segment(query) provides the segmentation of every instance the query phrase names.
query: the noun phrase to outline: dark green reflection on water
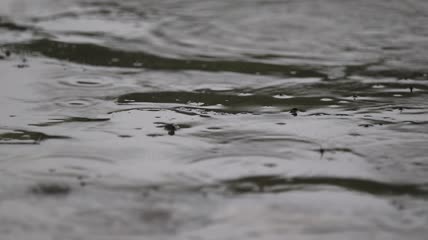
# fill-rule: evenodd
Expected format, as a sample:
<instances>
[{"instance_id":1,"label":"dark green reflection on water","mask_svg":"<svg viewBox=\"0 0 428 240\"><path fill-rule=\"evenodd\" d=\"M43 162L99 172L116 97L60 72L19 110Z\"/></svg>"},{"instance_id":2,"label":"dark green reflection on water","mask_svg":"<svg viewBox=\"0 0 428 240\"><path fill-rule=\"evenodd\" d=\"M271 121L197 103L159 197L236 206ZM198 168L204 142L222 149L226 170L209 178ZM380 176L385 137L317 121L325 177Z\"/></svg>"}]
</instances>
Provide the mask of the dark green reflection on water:
<instances>
[{"instance_id":1,"label":"dark green reflection on water","mask_svg":"<svg viewBox=\"0 0 428 240\"><path fill-rule=\"evenodd\" d=\"M267 95L262 95L240 96L234 94L210 91L196 92L174 92L145 92L125 94L117 98L117 102L120 104L128 104L134 102L170 103L178 103L182 104L193 103L199 103L205 106L221 104L227 107L258 106L283 106L288 108L296 106L314 106L329 105L335 102L334 101L326 102L320 101L320 97L300 97L285 99L274 98L274 97Z\"/></svg>"},{"instance_id":2,"label":"dark green reflection on water","mask_svg":"<svg viewBox=\"0 0 428 240\"><path fill-rule=\"evenodd\" d=\"M49 57L57 59L98 66L108 66L134 68L139 67L156 70L169 70L173 71L182 70L196 70L214 72L233 72L251 74L276 75L298 77L313 77L326 78L326 75L311 69L300 66L286 65L281 65L243 61L221 60L217 61L176 59L158 56L143 52L134 52L118 50L93 44L85 43L70 43L55 41L47 39L42 39L20 44L14 44L11 47L18 51L27 51L31 53L37 53Z\"/></svg>"},{"instance_id":3,"label":"dark green reflection on water","mask_svg":"<svg viewBox=\"0 0 428 240\"><path fill-rule=\"evenodd\" d=\"M52 121L40 123L32 124L29 125L34 126L44 127L51 126L64 123L77 122L102 122L111 120L108 118L94 118L76 117L68 117L70 118L60 119L51 119Z\"/></svg>"},{"instance_id":4,"label":"dark green reflection on water","mask_svg":"<svg viewBox=\"0 0 428 240\"><path fill-rule=\"evenodd\" d=\"M247 177L226 181L224 183L228 189L236 193L268 192L280 192L303 188L309 185L327 185L341 187L349 190L367 193L375 195L408 195L421 197L425 198L428 197L428 191L425 186L421 185L411 184L387 183L370 180L349 178L327 177L308 177L286 178L275 176L256 176L252 177Z\"/></svg>"},{"instance_id":5,"label":"dark green reflection on water","mask_svg":"<svg viewBox=\"0 0 428 240\"><path fill-rule=\"evenodd\" d=\"M4 29L14 31L25 31L31 29L30 27L23 26L10 21L8 19L2 18L0 15L0 29Z\"/></svg>"},{"instance_id":6,"label":"dark green reflection on water","mask_svg":"<svg viewBox=\"0 0 428 240\"><path fill-rule=\"evenodd\" d=\"M6 46L17 51L21 51L38 54L57 59L70 61L78 63L99 66L107 66L133 68L143 68L155 70L180 71L185 70L196 70L212 72L232 72L249 74L272 75L295 77L315 77L325 79L329 79L322 69L307 65L285 65L273 64L242 60L211 60L170 58L155 55L145 52L135 52L116 49L88 43L70 43L57 41L49 39L40 39L25 43L19 43ZM355 75L362 75L376 77L392 77L400 79L408 79L427 80L428 76L427 72L422 70L390 69L376 69L375 67L382 66L383 61L366 64L344 66L344 77ZM4 28L22 31L27 28L7 22L0 22L0 28ZM251 57L255 59L265 59L262 57Z\"/></svg>"},{"instance_id":7,"label":"dark green reflection on water","mask_svg":"<svg viewBox=\"0 0 428 240\"><path fill-rule=\"evenodd\" d=\"M345 71L345 76L360 75L375 77L391 77L399 79L407 79L424 80L428 80L428 72L426 69L414 70L403 69L401 68L376 69L376 67L382 66L383 62L381 60L380 62L367 64L346 66Z\"/></svg>"},{"instance_id":8,"label":"dark green reflection on water","mask_svg":"<svg viewBox=\"0 0 428 240\"><path fill-rule=\"evenodd\" d=\"M65 136L49 135L39 132L28 131L22 130L16 130L14 131L2 133L0 135L0 144L37 144L42 141L49 139L66 139L70 138Z\"/></svg>"}]
</instances>

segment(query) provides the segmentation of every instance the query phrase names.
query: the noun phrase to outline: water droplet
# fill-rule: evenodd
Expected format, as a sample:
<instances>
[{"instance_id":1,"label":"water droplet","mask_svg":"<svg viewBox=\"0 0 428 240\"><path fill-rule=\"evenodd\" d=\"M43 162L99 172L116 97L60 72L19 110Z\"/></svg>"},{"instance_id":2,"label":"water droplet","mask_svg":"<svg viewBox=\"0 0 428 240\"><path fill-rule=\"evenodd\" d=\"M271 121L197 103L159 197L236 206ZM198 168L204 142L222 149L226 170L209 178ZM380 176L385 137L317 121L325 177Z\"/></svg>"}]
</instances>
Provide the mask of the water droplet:
<instances>
[{"instance_id":1,"label":"water droplet","mask_svg":"<svg viewBox=\"0 0 428 240\"><path fill-rule=\"evenodd\" d=\"M247 96L251 96L254 94L250 93L239 93L238 96L244 96L242 97Z\"/></svg>"}]
</instances>

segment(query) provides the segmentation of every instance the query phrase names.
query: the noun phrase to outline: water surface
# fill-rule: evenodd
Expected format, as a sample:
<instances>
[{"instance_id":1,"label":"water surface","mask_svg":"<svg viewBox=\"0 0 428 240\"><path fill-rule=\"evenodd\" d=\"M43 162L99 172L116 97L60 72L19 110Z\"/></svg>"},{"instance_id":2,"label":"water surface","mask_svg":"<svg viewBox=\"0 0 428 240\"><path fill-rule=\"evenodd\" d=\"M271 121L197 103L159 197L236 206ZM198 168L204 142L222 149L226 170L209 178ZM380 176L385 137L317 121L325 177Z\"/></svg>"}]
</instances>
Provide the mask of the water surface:
<instances>
[{"instance_id":1,"label":"water surface","mask_svg":"<svg viewBox=\"0 0 428 240\"><path fill-rule=\"evenodd\" d=\"M0 95L0 232L2 239L371 239L426 239L428 232L428 100L428 4L423 0L297 1L153 0L63 0L11 1L0 2L0 68L2 84Z\"/></svg>"}]
</instances>

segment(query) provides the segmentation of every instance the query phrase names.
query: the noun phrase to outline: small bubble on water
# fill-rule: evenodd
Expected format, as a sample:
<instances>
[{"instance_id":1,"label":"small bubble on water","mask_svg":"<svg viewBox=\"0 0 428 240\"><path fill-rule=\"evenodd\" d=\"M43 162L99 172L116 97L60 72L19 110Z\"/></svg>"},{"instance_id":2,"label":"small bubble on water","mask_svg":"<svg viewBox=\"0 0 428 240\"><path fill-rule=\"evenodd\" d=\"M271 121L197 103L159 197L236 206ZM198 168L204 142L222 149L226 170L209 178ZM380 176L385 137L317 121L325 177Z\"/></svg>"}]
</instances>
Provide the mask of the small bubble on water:
<instances>
[{"instance_id":1,"label":"small bubble on water","mask_svg":"<svg viewBox=\"0 0 428 240\"><path fill-rule=\"evenodd\" d=\"M144 65L142 63L138 62L134 62L133 65L135 67L141 67Z\"/></svg>"},{"instance_id":2,"label":"small bubble on water","mask_svg":"<svg viewBox=\"0 0 428 240\"><path fill-rule=\"evenodd\" d=\"M376 84L371 87L377 89L378 89L386 87L384 85L380 84Z\"/></svg>"}]
</instances>

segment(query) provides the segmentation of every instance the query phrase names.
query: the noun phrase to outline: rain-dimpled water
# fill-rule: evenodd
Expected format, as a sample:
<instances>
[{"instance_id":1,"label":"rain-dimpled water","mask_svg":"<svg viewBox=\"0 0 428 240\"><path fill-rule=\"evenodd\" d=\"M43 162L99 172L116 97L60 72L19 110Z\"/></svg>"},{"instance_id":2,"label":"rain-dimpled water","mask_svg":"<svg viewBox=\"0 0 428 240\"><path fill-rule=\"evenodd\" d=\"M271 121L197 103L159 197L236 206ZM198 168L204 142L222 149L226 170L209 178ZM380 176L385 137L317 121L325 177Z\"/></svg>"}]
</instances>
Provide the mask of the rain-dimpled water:
<instances>
[{"instance_id":1,"label":"rain-dimpled water","mask_svg":"<svg viewBox=\"0 0 428 240\"><path fill-rule=\"evenodd\" d=\"M424 0L282 0L1 0L0 8L0 240L67 240L124 240L145 239L222 240L345 239L426 240L428 234L428 2Z\"/></svg>"}]
</instances>

